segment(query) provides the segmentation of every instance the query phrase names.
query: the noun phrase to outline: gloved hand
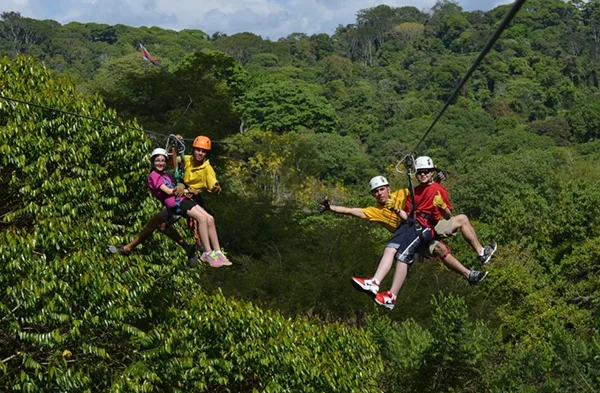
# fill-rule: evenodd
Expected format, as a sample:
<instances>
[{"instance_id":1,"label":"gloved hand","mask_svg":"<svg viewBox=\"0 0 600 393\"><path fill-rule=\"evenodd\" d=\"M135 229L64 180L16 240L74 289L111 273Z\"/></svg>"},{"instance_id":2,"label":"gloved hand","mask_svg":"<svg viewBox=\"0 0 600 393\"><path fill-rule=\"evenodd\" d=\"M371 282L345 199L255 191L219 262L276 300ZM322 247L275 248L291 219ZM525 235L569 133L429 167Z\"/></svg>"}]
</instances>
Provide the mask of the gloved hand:
<instances>
[{"instance_id":1,"label":"gloved hand","mask_svg":"<svg viewBox=\"0 0 600 393\"><path fill-rule=\"evenodd\" d=\"M447 205L444 201L439 191L438 192L434 197L433 200L433 205L443 210L447 209Z\"/></svg>"},{"instance_id":2,"label":"gloved hand","mask_svg":"<svg viewBox=\"0 0 600 393\"><path fill-rule=\"evenodd\" d=\"M210 191L212 193L217 194L221 193L222 189L219 183L217 182Z\"/></svg>"},{"instance_id":3,"label":"gloved hand","mask_svg":"<svg viewBox=\"0 0 600 393\"><path fill-rule=\"evenodd\" d=\"M327 211L331 210L330 206L327 195L321 203L320 205L319 203L318 210L320 214L321 214Z\"/></svg>"},{"instance_id":4,"label":"gloved hand","mask_svg":"<svg viewBox=\"0 0 600 393\"><path fill-rule=\"evenodd\" d=\"M181 183L178 183L174 189L174 195L178 197L184 196L186 189L185 185Z\"/></svg>"},{"instance_id":5,"label":"gloved hand","mask_svg":"<svg viewBox=\"0 0 600 393\"><path fill-rule=\"evenodd\" d=\"M385 204L385 208L391 210L395 210L396 208L396 201L393 197L389 197Z\"/></svg>"},{"instance_id":6,"label":"gloved hand","mask_svg":"<svg viewBox=\"0 0 600 393\"><path fill-rule=\"evenodd\" d=\"M437 174L435 181L439 183L447 179L447 175L446 172L436 167L435 169Z\"/></svg>"}]
</instances>

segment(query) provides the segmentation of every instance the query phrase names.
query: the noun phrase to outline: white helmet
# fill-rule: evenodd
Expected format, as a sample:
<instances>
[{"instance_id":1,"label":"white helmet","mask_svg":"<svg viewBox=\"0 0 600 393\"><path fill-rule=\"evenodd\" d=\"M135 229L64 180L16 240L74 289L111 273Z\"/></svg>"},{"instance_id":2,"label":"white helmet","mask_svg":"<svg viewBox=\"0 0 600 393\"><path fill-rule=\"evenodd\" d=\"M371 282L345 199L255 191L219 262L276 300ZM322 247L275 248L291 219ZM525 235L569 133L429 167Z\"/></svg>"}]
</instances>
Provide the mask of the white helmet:
<instances>
[{"instance_id":1,"label":"white helmet","mask_svg":"<svg viewBox=\"0 0 600 393\"><path fill-rule=\"evenodd\" d=\"M153 163L155 156L162 155L166 158L168 158L168 154L166 150L162 148L156 148L152 151L151 156L151 163Z\"/></svg>"},{"instance_id":2,"label":"white helmet","mask_svg":"<svg viewBox=\"0 0 600 393\"><path fill-rule=\"evenodd\" d=\"M369 183L370 189L372 191L377 188L383 186L389 186L389 183L385 177L381 176L376 176L371 179Z\"/></svg>"},{"instance_id":3,"label":"white helmet","mask_svg":"<svg viewBox=\"0 0 600 393\"><path fill-rule=\"evenodd\" d=\"M435 167L431 158L427 156L421 156L416 158L415 163L414 161L415 170L418 171L422 169L434 169Z\"/></svg>"}]
</instances>

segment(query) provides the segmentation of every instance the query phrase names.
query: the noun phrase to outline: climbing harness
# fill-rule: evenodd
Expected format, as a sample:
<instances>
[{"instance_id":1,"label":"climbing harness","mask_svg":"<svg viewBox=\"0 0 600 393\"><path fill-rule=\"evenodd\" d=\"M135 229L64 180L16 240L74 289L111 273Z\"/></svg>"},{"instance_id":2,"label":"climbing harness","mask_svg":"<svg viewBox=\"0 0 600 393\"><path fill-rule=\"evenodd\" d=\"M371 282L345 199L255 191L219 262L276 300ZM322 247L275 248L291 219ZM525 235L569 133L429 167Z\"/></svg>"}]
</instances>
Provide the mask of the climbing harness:
<instances>
[{"instance_id":1,"label":"climbing harness","mask_svg":"<svg viewBox=\"0 0 600 393\"><path fill-rule=\"evenodd\" d=\"M184 141L173 134L170 134L167 138L165 149L169 154L171 160L171 164L174 169L174 176L175 184L179 183L183 183L184 173L183 169L185 156L185 145Z\"/></svg>"}]
</instances>

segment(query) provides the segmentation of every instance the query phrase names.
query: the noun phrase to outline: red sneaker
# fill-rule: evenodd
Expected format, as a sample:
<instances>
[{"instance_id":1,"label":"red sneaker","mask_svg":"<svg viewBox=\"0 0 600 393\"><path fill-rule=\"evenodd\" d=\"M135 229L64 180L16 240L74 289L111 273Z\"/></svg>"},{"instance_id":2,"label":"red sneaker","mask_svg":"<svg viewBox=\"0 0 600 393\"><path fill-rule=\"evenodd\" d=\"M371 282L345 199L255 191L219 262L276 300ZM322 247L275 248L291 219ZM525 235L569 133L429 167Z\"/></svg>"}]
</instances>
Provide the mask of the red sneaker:
<instances>
[{"instance_id":1,"label":"red sneaker","mask_svg":"<svg viewBox=\"0 0 600 393\"><path fill-rule=\"evenodd\" d=\"M385 291L387 292L378 293L375 298L375 302L380 305L384 306L391 310L394 308L396 301L396 296L395 296L390 292L392 291Z\"/></svg>"},{"instance_id":2,"label":"red sneaker","mask_svg":"<svg viewBox=\"0 0 600 393\"><path fill-rule=\"evenodd\" d=\"M357 289L361 290L373 295L377 295L379 288L379 282L374 278L364 278L352 277L353 284L357 287Z\"/></svg>"}]
</instances>

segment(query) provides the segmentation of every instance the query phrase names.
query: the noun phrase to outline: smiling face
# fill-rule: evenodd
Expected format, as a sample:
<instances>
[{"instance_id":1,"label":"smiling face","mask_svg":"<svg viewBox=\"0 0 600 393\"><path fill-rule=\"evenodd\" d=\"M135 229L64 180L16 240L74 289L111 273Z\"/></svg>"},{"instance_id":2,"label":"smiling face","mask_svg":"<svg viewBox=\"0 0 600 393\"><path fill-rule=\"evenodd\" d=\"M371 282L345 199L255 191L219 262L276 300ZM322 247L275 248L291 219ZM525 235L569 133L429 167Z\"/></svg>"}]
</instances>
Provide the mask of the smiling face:
<instances>
[{"instance_id":1,"label":"smiling face","mask_svg":"<svg viewBox=\"0 0 600 393\"><path fill-rule=\"evenodd\" d=\"M432 181L433 175L433 169L421 169L416 172L416 173L417 180L422 184L428 184Z\"/></svg>"},{"instance_id":2,"label":"smiling face","mask_svg":"<svg viewBox=\"0 0 600 393\"><path fill-rule=\"evenodd\" d=\"M206 158L207 158L208 154L209 151L205 149L199 148L194 148L193 151L193 156L194 160L198 163L203 163Z\"/></svg>"},{"instance_id":3,"label":"smiling face","mask_svg":"<svg viewBox=\"0 0 600 393\"><path fill-rule=\"evenodd\" d=\"M386 205L385 204L389 198L390 194L390 187L386 185L387 186L381 186L376 188L371 191L371 193L378 203L382 205Z\"/></svg>"},{"instance_id":4,"label":"smiling face","mask_svg":"<svg viewBox=\"0 0 600 393\"><path fill-rule=\"evenodd\" d=\"M162 155L158 155L154 157L152 165L153 165L153 169L160 172L164 171L166 167L166 157Z\"/></svg>"}]
</instances>

